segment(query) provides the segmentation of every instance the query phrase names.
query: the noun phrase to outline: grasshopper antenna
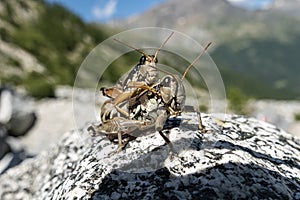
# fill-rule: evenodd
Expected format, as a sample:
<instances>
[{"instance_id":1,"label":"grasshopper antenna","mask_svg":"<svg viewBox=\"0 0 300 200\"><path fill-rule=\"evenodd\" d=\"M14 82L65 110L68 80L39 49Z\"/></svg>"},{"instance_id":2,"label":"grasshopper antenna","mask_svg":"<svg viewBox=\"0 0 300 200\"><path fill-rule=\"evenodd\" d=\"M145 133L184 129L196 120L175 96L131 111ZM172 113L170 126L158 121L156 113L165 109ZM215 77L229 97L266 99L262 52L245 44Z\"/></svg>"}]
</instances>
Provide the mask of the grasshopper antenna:
<instances>
[{"instance_id":1,"label":"grasshopper antenna","mask_svg":"<svg viewBox=\"0 0 300 200\"><path fill-rule=\"evenodd\" d=\"M187 68L184 73L181 79L182 80L183 80L188 72L191 68L202 56L208 48L212 43L213 42L209 42L205 47L203 50L196 58Z\"/></svg>"},{"instance_id":2,"label":"grasshopper antenna","mask_svg":"<svg viewBox=\"0 0 300 200\"><path fill-rule=\"evenodd\" d=\"M174 33L175 32L171 32L171 33L165 40L161 45L156 51L154 57L154 61L156 59L158 54L161 49L167 42L172 36Z\"/></svg>"},{"instance_id":3,"label":"grasshopper antenna","mask_svg":"<svg viewBox=\"0 0 300 200\"><path fill-rule=\"evenodd\" d=\"M148 58L149 58L149 55L148 55L143 51L132 46L126 43L115 38L114 39L114 40L130 48L135 50L136 51L140 53Z\"/></svg>"}]
</instances>

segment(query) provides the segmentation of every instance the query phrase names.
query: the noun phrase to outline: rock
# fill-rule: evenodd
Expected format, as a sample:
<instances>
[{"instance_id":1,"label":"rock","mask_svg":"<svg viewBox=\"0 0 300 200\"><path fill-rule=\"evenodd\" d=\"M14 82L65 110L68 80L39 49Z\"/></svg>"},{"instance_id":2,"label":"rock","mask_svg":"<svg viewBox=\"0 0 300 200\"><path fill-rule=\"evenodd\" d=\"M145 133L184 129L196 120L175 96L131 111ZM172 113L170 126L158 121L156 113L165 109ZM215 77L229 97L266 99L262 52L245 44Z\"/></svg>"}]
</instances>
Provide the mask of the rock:
<instances>
[{"instance_id":1,"label":"rock","mask_svg":"<svg viewBox=\"0 0 300 200\"><path fill-rule=\"evenodd\" d=\"M95 116L94 112L95 106L98 110L100 107L100 103L94 105L95 91L84 89L80 89L76 88L73 92L73 87L60 86L55 90L55 94L56 98L46 99L40 100L35 102L35 112L38 118L38 119L34 126L25 136L20 139L25 148L27 152L35 155L46 149L51 145L58 142L61 138L63 133L76 128L81 128L86 124L90 122L95 120ZM95 99L104 99L102 98L98 97Z\"/></svg>"},{"instance_id":2,"label":"rock","mask_svg":"<svg viewBox=\"0 0 300 200\"><path fill-rule=\"evenodd\" d=\"M4 172L9 168L13 167L17 165L30 156L30 155L26 153L21 144L18 137L23 136L33 127L37 118L33 109L33 101L7 87L0 87L0 175Z\"/></svg>"},{"instance_id":3,"label":"rock","mask_svg":"<svg viewBox=\"0 0 300 200\"><path fill-rule=\"evenodd\" d=\"M37 119L34 110L34 104L32 99L16 92L12 89L4 86L0 88L0 125L3 129L7 129L5 134L15 137L24 136L34 125Z\"/></svg>"},{"instance_id":4,"label":"rock","mask_svg":"<svg viewBox=\"0 0 300 200\"><path fill-rule=\"evenodd\" d=\"M243 199L300 199L300 140L270 124L251 118L247 118L240 116L227 116L225 123L210 115L202 115L203 121L208 133L202 133L196 129L197 123L196 116L192 113L186 113L181 117L182 123L177 127L179 120L170 119L170 129L165 131L172 142L173 146L164 145L164 141L158 133L149 132L128 143L122 152L116 154L117 145L112 143L104 136L90 137L85 128L65 133L61 141L47 151L43 151L35 158L26 160L20 165L9 170L0 177L0 199L119 199Z\"/></svg>"},{"instance_id":5,"label":"rock","mask_svg":"<svg viewBox=\"0 0 300 200\"><path fill-rule=\"evenodd\" d=\"M287 101L281 100L252 100L249 105L250 107L255 108L252 114L251 115L256 118L259 119L266 121L273 124L276 124L276 126L281 128L298 137L300 137L300 123L296 118L296 117L300 112L300 101L286 100Z\"/></svg>"}]
</instances>

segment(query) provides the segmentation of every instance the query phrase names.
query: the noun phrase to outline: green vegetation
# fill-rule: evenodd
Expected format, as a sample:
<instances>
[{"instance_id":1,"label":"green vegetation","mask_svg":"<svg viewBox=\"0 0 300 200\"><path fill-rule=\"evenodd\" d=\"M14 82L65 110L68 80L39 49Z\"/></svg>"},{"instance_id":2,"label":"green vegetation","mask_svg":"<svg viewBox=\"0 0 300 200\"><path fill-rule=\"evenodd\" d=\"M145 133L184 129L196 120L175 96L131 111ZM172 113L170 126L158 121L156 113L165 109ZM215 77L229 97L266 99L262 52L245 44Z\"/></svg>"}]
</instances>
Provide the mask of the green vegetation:
<instances>
[{"instance_id":1,"label":"green vegetation","mask_svg":"<svg viewBox=\"0 0 300 200\"><path fill-rule=\"evenodd\" d=\"M273 39L256 39L250 38L238 39L233 43L226 43L219 46L213 51L211 55L214 60L221 71L226 86L227 85L235 85L241 88L247 95L257 98L293 99L300 98L299 78L300 70L298 66L298 54L297 54L300 44L300 37L292 36L294 42L286 43Z\"/></svg>"},{"instance_id":2,"label":"green vegetation","mask_svg":"<svg viewBox=\"0 0 300 200\"><path fill-rule=\"evenodd\" d=\"M50 76L52 76L55 80L54 84L73 84L75 73L86 55L80 55L74 60L68 59L67 55L76 50L76 48L82 41L89 29L81 20L81 19L67 11L63 7L53 4L55 5L47 5L45 10L35 23L22 27L18 31L13 34L11 39L14 43L27 50L38 58L38 60L46 66ZM87 45L85 48L92 48Z\"/></svg>"},{"instance_id":3,"label":"green vegetation","mask_svg":"<svg viewBox=\"0 0 300 200\"><path fill-rule=\"evenodd\" d=\"M207 113L208 109L208 106L206 105L200 105L199 108L200 112L202 112Z\"/></svg>"},{"instance_id":4,"label":"green vegetation","mask_svg":"<svg viewBox=\"0 0 300 200\"><path fill-rule=\"evenodd\" d=\"M246 115L250 113L248 106L248 98L239 88L232 86L230 86L227 91L227 98L229 101L229 109L235 113L238 114Z\"/></svg>"},{"instance_id":5,"label":"green vegetation","mask_svg":"<svg viewBox=\"0 0 300 200\"><path fill-rule=\"evenodd\" d=\"M228 95L232 102L232 109L240 113L245 112L242 107L246 104L246 98L300 99L298 55L300 42L298 21L290 17L280 16L276 14L265 15L261 12L261 16L249 15L255 17L251 21L240 13L209 19L206 28L215 34L218 44L208 52L219 68L228 91ZM4 10L0 17L4 25L0 27L0 35L2 40L15 46L24 49L33 55L45 69L43 74L35 72L23 72L22 63L17 59L8 57L6 65L14 66L13 70L23 73L12 73L10 76L0 72L0 78L3 83L24 86L30 94L38 98L53 96L56 85L73 85L77 70L91 49L105 39L111 36L115 31L107 26L96 24L89 24L82 21L79 17L60 5L47 3L43 0L3 0ZM110 68L106 70L101 80L108 83L114 82L138 62L140 54L133 52L121 57L112 63ZM159 61L170 66L187 66L188 63L176 55L166 55L161 51ZM29 14L33 2L39 6L34 8L38 15L27 21L14 17L16 15L15 4L22 8ZM195 79L191 72L187 77L191 84L205 88L205 83L201 78ZM237 34L238 30L245 31L245 34ZM92 76L94 72L87 72ZM172 56L177 56L174 60ZM235 88L229 87L234 85Z\"/></svg>"},{"instance_id":6,"label":"green vegetation","mask_svg":"<svg viewBox=\"0 0 300 200\"><path fill-rule=\"evenodd\" d=\"M41 98L48 97L54 97L55 89L55 85L48 80L50 78L45 75L39 74L34 72L29 74L28 74L24 81L25 85L25 88L31 96L32 96L39 99Z\"/></svg>"},{"instance_id":7,"label":"green vegetation","mask_svg":"<svg viewBox=\"0 0 300 200\"><path fill-rule=\"evenodd\" d=\"M295 113L294 116L295 121L300 121L300 113Z\"/></svg>"},{"instance_id":8,"label":"green vegetation","mask_svg":"<svg viewBox=\"0 0 300 200\"><path fill-rule=\"evenodd\" d=\"M80 65L92 48L111 35L110 29L105 27L105 31L100 25L88 24L83 22L80 18L61 6L56 4L48 4L43 1L38 1L41 5L39 16L31 22L22 24L17 22L12 18L14 11L10 3L6 2L7 12L10 16L0 16L13 25L14 30L9 32L3 28L0 29L1 38L5 41L9 42L26 50L37 58L38 62L46 67L45 74L35 73L30 73L24 76L18 78L17 83L25 87L30 94L38 98L54 96L54 88L58 85L73 85L77 71ZM10 84L16 84L12 77L1 77L2 81ZM20 63L13 59L9 59L9 65L13 66L20 67ZM23 2L21 6L26 8L27 4Z\"/></svg>"},{"instance_id":9,"label":"green vegetation","mask_svg":"<svg viewBox=\"0 0 300 200\"><path fill-rule=\"evenodd\" d=\"M21 65L19 61L12 58L8 58L7 64L15 67L21 67Z\"/></svg>"},{"instance_id":10,"label":"green vegetation","mask_svg":"<svg viewBox=\"0 0 300 200\"><path fill-rule=\"evenodd\" d=\"M140 58L140 54L134 51L127 53L118 58L110 64L110 65L105 71L101 78L101 82L109 82L114 83L119 80L119 79L123 74L127 72L137 64Z\"/></svg>"}]
</instances>

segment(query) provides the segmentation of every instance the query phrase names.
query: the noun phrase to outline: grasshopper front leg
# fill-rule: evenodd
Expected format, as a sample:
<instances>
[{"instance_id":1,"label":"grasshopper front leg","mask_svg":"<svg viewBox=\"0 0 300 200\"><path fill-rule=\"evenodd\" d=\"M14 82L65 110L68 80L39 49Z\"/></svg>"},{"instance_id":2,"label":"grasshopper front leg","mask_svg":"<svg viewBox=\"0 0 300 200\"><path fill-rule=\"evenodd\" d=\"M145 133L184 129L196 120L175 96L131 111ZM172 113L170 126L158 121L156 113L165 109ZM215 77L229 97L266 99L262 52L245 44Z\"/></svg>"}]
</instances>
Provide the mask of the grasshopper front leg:
<instances>
[{"instance_id":1,"label":"grasshopper front leg","mask_svg":"<svg viewBox=\"0 0 300 200\"><path fill-rule=\"evenodd\" d=\"M207 131L204 127L202 121L201 115L200 111L197 111L198 119L198 128L201 132L206 133Z\"/></svg>"},{"instance_id":2,"label":"grasshopper front leg","mask_svg":"<svg viewBox=\"0 0 300 200\"><path fill-rule=\"evenodd\" d=\"M157 130L161 136L164 140L166 144L168 144L171 148L172 146L172 144L168 137L162 132L163 128L163 127L169 116L166 111L166 110L162 109L164 110L159 110L157 111L158 115L155 125L156 132Z\"/></svg>"},{"instance_id":3,"label":"grasshopper front leg","mask_svg":"<svg viewBox=\"0 0 300 200\"><path fill-rule=\"evenodd\" d=\"M122 150L124 146L123 142L122 141L122 132L119 131L118 134L118 147L116 152L119 153L121 150L122 152Z\"/></svg>"}]
</instances>

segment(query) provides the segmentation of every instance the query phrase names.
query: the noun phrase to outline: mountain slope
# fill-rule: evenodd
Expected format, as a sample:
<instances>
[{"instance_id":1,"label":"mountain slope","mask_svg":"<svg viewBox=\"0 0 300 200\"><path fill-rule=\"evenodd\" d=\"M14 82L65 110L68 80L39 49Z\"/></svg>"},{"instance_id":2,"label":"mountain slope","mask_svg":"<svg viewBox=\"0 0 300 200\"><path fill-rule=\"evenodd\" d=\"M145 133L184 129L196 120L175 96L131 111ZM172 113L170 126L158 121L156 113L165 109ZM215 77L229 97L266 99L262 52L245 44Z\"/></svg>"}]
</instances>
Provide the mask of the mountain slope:
<instances>
[{"instance_id":1,"label":"mountain slope","mask_svg":"<svg viewBox=\"0 0 300 200\"><path fill-rule=\"evenodd\" d=\"M145 13L138 16L131 17L126 20L111 22L113 25L125 27L160 26L178 30L191 36L203 44L209 40L213 41L214 48L210 50L210 54L223 74L223 77L227 86L234 85L238 86L247 94L254 97L263 98L291 99L300 98L300 80L297 51L300 45L300 19L295 16L294 12L284 12L289 8L295 10L300 10L299 3L294 2L293 6L271 6L267 9L255 11L246 10L242 8L236 7L224 0L190 0L183 3L179 0L170 0L158 6L150 9ZM255 88L254 85L261 86Z\"/></svg>"},{"instance_id":2,"label":"mountain slope","mask_svg":"<svg viewBox=\"0 0 300 200\"><path fill-rule=\"evenodd\" d=\"M0 33L1 37L0 44L0 56L1 60L0 65L0 80L5 84L10 84L24 86L33 95L39 97L52 96L56 84L64 84L73 85L77 70L85 57L89 52L93 48L100 42L109 36L112 32L107 27L103 27L99 25L87 24L83 22L80 18L68 10L61 6L56 4L48 4L41 0L36 1L30 0L2 0L0 3Z\"/></svg>"},{"instance_id":3,"label":"mountain slope","mask_svg":"<svg viewBox=\"0 0 300 200\"><path fill-rule=\"evenodd\" d=\"M300 19L300 11L299 13L300 5L300 1L298 0L288 0L290 1L282 0L274 0L272 4L267 7L266 9L273 12L281 12L286 13L290 15L292 15Z\"/></svg>"}]
</instances>

